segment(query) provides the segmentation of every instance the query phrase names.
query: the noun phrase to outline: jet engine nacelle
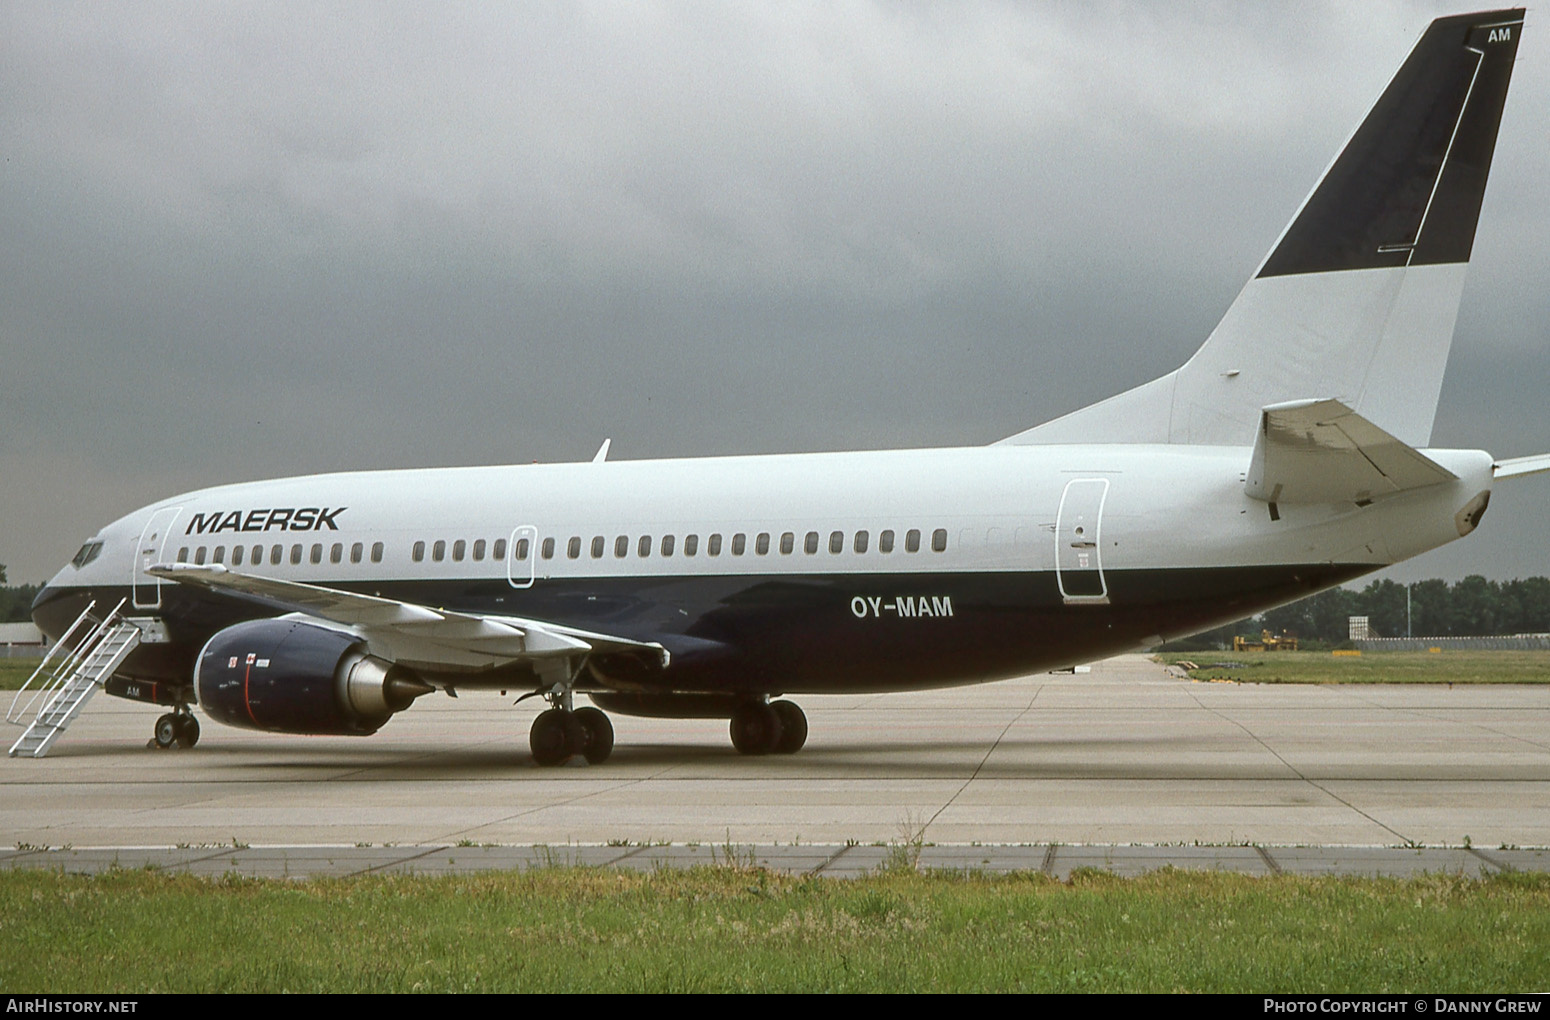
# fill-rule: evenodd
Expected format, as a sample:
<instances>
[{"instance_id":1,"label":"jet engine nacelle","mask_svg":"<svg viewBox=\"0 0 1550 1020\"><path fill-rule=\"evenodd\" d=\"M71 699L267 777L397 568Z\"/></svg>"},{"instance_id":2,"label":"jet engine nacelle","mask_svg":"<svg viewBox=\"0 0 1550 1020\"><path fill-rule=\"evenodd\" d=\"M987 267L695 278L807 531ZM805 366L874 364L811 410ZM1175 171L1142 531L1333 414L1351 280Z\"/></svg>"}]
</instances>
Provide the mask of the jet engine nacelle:
<instances>
[{"instance_id":1,"label":"jet engine nacelle","mask_svg":"<svg viewBox=\"0 0 1550 1020\"><path fill-rule=\"evenodd\" d=\"M335 735L370 735L417 697L433 690L406 669L367 654L361 638L305 622L285 620L258 620L237 624L216 633L205 645L196 664L194 678L197 702L212 719L235 727L287 733Z\"/></svg>"}]
</instances>

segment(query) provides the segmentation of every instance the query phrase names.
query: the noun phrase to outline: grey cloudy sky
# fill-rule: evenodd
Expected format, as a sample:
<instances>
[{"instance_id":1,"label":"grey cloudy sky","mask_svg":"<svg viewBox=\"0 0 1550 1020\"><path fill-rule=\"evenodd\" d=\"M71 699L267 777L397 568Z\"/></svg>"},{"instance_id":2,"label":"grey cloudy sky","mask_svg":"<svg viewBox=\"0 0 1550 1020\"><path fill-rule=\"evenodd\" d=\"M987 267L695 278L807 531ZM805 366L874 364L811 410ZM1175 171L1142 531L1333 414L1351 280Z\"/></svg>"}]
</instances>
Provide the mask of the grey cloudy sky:
<instances>
[{"instance_id":1,"label":"grey cloudy sky","mask_svg":"<svg viewBox=\"0 0 1550 1020\"><path fill-rule=\"evenodd\" d=\"M44 580L102 523L158 497L208 484L322 470L585 459L610 435L615 458L987 443L1172 369L1199 345L1432 17L1460 8L1424 2L1241 4L656 4L652 3L80 4L2 0L0 14L0 554L13 582ZM1510 456L1548 451L1550 156L1550 29L1529 13L1433 442ZM1550 484L1541 477L1501 487L1479 535L1393 571L1395 577L1550 574Z\"/></svg>"}]
</instances>

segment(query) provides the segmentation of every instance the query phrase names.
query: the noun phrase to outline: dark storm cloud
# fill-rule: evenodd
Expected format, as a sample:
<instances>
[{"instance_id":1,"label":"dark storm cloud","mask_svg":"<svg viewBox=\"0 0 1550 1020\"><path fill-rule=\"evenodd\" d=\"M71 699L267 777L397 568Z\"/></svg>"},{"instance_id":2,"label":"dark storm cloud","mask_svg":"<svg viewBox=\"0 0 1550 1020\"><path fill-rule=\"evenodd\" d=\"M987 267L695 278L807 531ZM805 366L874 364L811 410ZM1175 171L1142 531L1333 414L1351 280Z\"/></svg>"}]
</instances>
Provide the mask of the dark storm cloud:
<instances>
[{"instance_id":1,"label":"dark storm cloud","mask_svg":"<svg viewBox=\"0 0 1550 1020\"><path fill-rule=\"evenodd\" d=\"M1198 346L1439 6L960 5L92 5L19 4L1 7L0 343L4 352L0 557L15 578L41 579L102 522L165 493L216 482L319 469L584 458L609 434L616 458L988 442L1171 369ZM1535 383L1545 379L1546 290L1539 244L1547 220L1546 66L1531 19L1508 110L1435 441L1513 454L1550 450ZM1534 481L1499 493L1484 535L1449 552L1490 574L1550 573L1550 551L1529 523L1547 488Z\"/></svg>"}]
</instances>

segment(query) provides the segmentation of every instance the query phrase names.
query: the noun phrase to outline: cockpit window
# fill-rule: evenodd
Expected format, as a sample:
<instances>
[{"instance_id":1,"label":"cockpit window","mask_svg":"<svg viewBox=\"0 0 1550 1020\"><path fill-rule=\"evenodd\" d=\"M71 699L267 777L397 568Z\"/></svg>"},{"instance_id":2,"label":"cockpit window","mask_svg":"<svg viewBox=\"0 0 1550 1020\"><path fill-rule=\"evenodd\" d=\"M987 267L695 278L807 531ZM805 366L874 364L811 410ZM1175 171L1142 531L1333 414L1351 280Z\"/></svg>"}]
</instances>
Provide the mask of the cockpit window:
<instances>
[{"instance_id":1,"label":"cockpit window","mask_svg":"<svg viewBox=\"0 0 1550 1020\"><path fill-rule=\"evenodd\" d=\"M91 541L84 544L73 559L71 564L78 569L93 561L99 554L103 547L103 541Z\"/></svg>"}]
</instances>

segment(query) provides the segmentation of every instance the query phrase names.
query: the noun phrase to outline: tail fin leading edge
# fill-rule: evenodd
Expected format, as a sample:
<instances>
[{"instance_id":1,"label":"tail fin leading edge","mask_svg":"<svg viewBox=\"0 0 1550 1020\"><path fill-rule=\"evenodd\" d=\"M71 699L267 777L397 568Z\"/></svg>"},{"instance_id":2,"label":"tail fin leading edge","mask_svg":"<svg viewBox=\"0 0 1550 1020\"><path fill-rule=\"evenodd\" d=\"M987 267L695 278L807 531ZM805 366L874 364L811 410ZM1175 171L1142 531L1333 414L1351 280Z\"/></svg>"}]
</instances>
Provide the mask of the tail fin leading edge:
<instances>
[{"instance_id":1,"label":"tail fin leading edge","mask_svg":"<svg viewBox=\"0 0 1550 1020\"><path fill-rule=\"evenodd\" d=\"M1330 394L1410 447L1428 445L1480 209L1523 21L1522 8L1436 19L1205 343L1180 370L1001 441L1006 444L1142 442L1241 445L1252 443L1264 406Z\"/></svg>"}]
</instances>

